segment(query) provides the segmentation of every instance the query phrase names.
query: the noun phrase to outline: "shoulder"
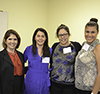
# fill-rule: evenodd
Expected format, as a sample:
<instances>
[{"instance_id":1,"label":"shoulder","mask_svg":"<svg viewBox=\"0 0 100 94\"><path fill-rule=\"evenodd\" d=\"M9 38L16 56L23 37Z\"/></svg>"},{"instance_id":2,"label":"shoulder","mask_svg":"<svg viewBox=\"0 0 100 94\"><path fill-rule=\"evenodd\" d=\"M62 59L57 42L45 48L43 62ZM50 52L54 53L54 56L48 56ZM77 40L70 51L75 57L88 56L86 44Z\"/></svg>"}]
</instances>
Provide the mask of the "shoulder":
<instances>
[{"instance_id":1,"label":"shoulder","mask_svg":"<svg viewBox=\"0 0 100 94\"><path fill-rule=\"evenodd\" d=\"M7 53L6 49L2 49L4 50L0 51L0 59L3 59L4 55L7 55Z\"/></svg>"},{"instance_id":2,"label":"shoulder","mask_svg":"<svg viewBox=\"0 0 100 94\"><path fill-rule=\"evenodd\" d=\"M56 47L59 43L60 42L57 42L53 44L52 47L52 55Z\"/></svg>"},{"instance_id":3,"label":"shoulder","mask_svg":"<svg viewBox=\"0 0 100 94\"><path fill-rule=\"evenodd\" d=\"M7 52L6 49L2 49L4 50L0 51L0 55L5 54Z\"/></svg>"},{"instance_id":4,"label":"shoulder","mask_svg":"<svg viewBox=\"0 0 100 94\"><path fill-rule=\"evenodd\" d=\"M60 43L58 42L57 42L52 45L52 49L56 49L54 48Z\"/></svg>"},{"instance_id":5,"label":"shoulder","mask_svg":"<svg viewBox=\"0 0 100 94\"><path fill-rule=\"evenodd\" d=\"M33 46L31 44L29 47L28 45L25 49L26 52L28 50L29 52L30 48L31 50Z\"/></svg>"},{"instance_id":6,"label":"shoulder","mask_svg":"<svg viewBox=\"0 0 100 94\"><path fill-rule=\"evenodd\" d=\"M23 55L23 53L17 50L16 51L17 53Z\"/></svg>"},{"instance_id":7,"label":"shoulder","mask_svg":"<svg viewBox=\"0 0 100 94\"><path fill-rule=\"evenodd\" d=\"M74 45L77 52L80 51L82 46L81 45L79 42L75 42L71 41L72 44Z\"/></svg>"},{"instance_id":8,"label":"shoulder","mask_svg":"<svg viewBox=\"0 0 100 94\"><path fill-rule=\"evenodd\" d=\"M71 42L74 46L81 47L81 44L79 42L75 42L71 41Z\"/></svg>"},{"instance_id":9,"label":"shoulder","mask_svg":"<svg viewBox=\"0 0 100 94\"><path fill-rule=\"evenodd\" d=\"M30 49L34 46L31 45L29 46L27 46L26 49Z\"/></svg>"},{"instance_id":10,"label":"shoulder","mask_svg":"<svg viewBox=\"0 0 100 94\"><path fill-rule=\"evenodd\" d=\"M100 52L100 44L98 44L95 48L94 52L95 51L96 52Z\"/></svg>"},{"instance_id":11,"label":"shoulder","mask_svg":"<svg viewBox=\"0 0 100 94\"><path fill-rule=\"evenodd\" d=\"M81 46L79 42L75 42L71 41L72 44L76 46Z\"/></svg>"},{"instance_id":12,"label":"shoulder","mask_svg":"<svg viewBox=\"0 0 100 94\"><path fill-rule=\"evenodd\" d=\"M94 53L96 60L97 66L99 66L98 68L99 68L98 71L100 68L99 67L100 67L100 44L99 44L95 47L94 52Z\"/></svg>"},{"instance_id":13,"label":"shoulder","mask_svg":"<svg viewBox=\"0 0 100 94\"><path fill-rule=\"evenodd\" d=\"M32 47L34 46L30 45L32 46L27 46L24 51L24 56L26 56L30 55L31 51L32 53Z\"/></svg>"},{"instance_id":14,"label":"shoulder","mask_svg":"<svg viewBox=\"0 0 100 94\"><path fill-rule=\"evenodd\" d=\"M24 60L24 57L23 53L17 50L16 49L17 54L21 60Z\"/></svg>"},{"instance_id":15,"label":"shoulder","mask_svg":"<svg viewBox=\"0 0 100 94\"><path fill-rule=\"evenodd\" d=\"M99 44L95 47L100 49L99 46L100 48L100 44Z\"/></svg>"}]
</instances>

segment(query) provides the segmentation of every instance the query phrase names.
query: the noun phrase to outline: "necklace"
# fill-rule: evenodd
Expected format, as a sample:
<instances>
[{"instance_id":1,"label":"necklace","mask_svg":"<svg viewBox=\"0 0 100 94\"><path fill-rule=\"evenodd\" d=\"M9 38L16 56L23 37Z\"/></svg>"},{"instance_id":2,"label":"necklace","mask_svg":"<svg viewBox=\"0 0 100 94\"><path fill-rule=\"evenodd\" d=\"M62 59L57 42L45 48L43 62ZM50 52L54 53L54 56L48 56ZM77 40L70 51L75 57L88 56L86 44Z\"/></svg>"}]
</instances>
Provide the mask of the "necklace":
<instances>
[{"instance_id":1,"label":"necklace","mask_svg":"<svg viewBox=\"0 0 100 94\"><path fill-rule=\"evenodd\" d=\"M15 51L14 53L10 52L7 50L8 53L12 55L15 55Z\"/></svg>"}]
</instances>

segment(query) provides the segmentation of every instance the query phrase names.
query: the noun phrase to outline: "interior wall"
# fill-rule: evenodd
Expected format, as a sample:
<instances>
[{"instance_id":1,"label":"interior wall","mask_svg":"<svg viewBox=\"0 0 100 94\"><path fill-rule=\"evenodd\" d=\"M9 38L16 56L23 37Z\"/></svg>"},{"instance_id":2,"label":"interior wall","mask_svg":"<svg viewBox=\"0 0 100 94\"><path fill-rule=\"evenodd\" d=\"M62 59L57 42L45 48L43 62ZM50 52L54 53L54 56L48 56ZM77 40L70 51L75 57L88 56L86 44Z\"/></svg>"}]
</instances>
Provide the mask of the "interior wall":
<instances>
[{"instance_id":1,"label":"interior wall","mask_svg":"<svg viewBox=\"0 0 100 94\"><path fill-rule=\"evenodd\" d=\"M85 39L84 38L84 28L86 24L90 19L90 18L95 17L98 19L98 23L100 23L100 11L99 13L100 7L100 0L49 0L48 5L49 3L48 8L48 30L50 34L50 36L53 36L51 37L50 38L50 45L51 45L56 41L58 41L56 37L55 36L56 31L57 27L61 24L66 24L69 28L71 33L70 40L73 41L77 41L81 43L82 45L82 43ZM98 36L99 40L100 38L100 33Z\"/></svg>"},{"instance_id":2,"label":"interior wall","mask_svg":"<svg viewBox=\"0 0 100 94\"><path fill-rule=\"evenodd\" d=\"M32 37L34 32L36 28L41 27L45 28L46 30L47 28L47 5L48 3L47 2L49 1L45 0L0 0L0 10L7 11L8 13L8 29L14 29L20 34L21 38L21 44L19 49L17 50L21 50L23 52L25 50L26 46L31 45L32 41Z\"/></svg>"},{"instance_id":3,"label":"interior wall","mask_svg":"<svg viewBox=\"0 0 100 94\"><path fill-rule=\"evenodd\" d=\"M19 50L23 52L25 50L26 46L30 45L32 42L32 38L34 31L37 27L41 27L45 28L48 32L49 36L49 45L52 46L52 44L58 40L55 36L56 30L59 25L63 23L64 24L66 24L69 28L71 33L70 40L75 41L77 41L81 43L84 41L84 29L85 25L89 20L91 17L95 17L98 18L99 22L98 23L100 22L100 11L99 13L100 5L100 0L0 0L0 10L7 11L8 13L8 29L15 29L20 35L22 40L21 43ZM98 36L99 40L100 38L100 33Z\"/></svg>"}]
</instances>

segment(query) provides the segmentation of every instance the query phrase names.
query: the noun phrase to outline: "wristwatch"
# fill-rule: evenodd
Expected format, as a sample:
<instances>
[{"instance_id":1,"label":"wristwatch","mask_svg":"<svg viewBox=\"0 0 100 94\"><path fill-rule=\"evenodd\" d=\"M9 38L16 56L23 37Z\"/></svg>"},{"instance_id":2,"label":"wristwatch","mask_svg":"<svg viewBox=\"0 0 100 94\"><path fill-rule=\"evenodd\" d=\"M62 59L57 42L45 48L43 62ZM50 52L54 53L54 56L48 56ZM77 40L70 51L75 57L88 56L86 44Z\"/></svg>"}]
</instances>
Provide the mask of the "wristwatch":
<instances>
[{"instance_id":1,"label":"wristwatch","mask_svg":"<svg viewBox=\"0 0 100 94\"><path fill-rule=\"evenodd\" d=\"M94 92L90 93L93 94L93 93Z\"/></svg>"}]
</instances>

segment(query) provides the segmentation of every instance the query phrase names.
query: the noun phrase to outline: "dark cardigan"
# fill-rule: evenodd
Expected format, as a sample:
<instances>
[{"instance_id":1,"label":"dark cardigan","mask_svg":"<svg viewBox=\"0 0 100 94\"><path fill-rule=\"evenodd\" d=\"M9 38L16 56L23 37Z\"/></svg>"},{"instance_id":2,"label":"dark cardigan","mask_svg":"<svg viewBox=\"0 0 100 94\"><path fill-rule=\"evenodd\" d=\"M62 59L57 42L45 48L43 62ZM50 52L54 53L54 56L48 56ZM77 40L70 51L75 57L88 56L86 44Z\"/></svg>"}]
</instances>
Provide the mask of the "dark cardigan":
<instances>
[{"instance_id":1,"label":"dark cardigan","mask_svg":"<svg viewBox=\"0 0 100 94\"><path fill-rule=\"evenodd\" d=\"M70 41L74 46L76 51L76 55L77 55L79 51L80 51L82 46L77 42L74 42ZM52 49L52 54L53 56L54 51L56 47L60 42L57 42L53 44ZM51 58L50 67L52 70L52 57L51 55ZM50 74L51 76L51 71Z\"/></svg>"}]
</instances>

